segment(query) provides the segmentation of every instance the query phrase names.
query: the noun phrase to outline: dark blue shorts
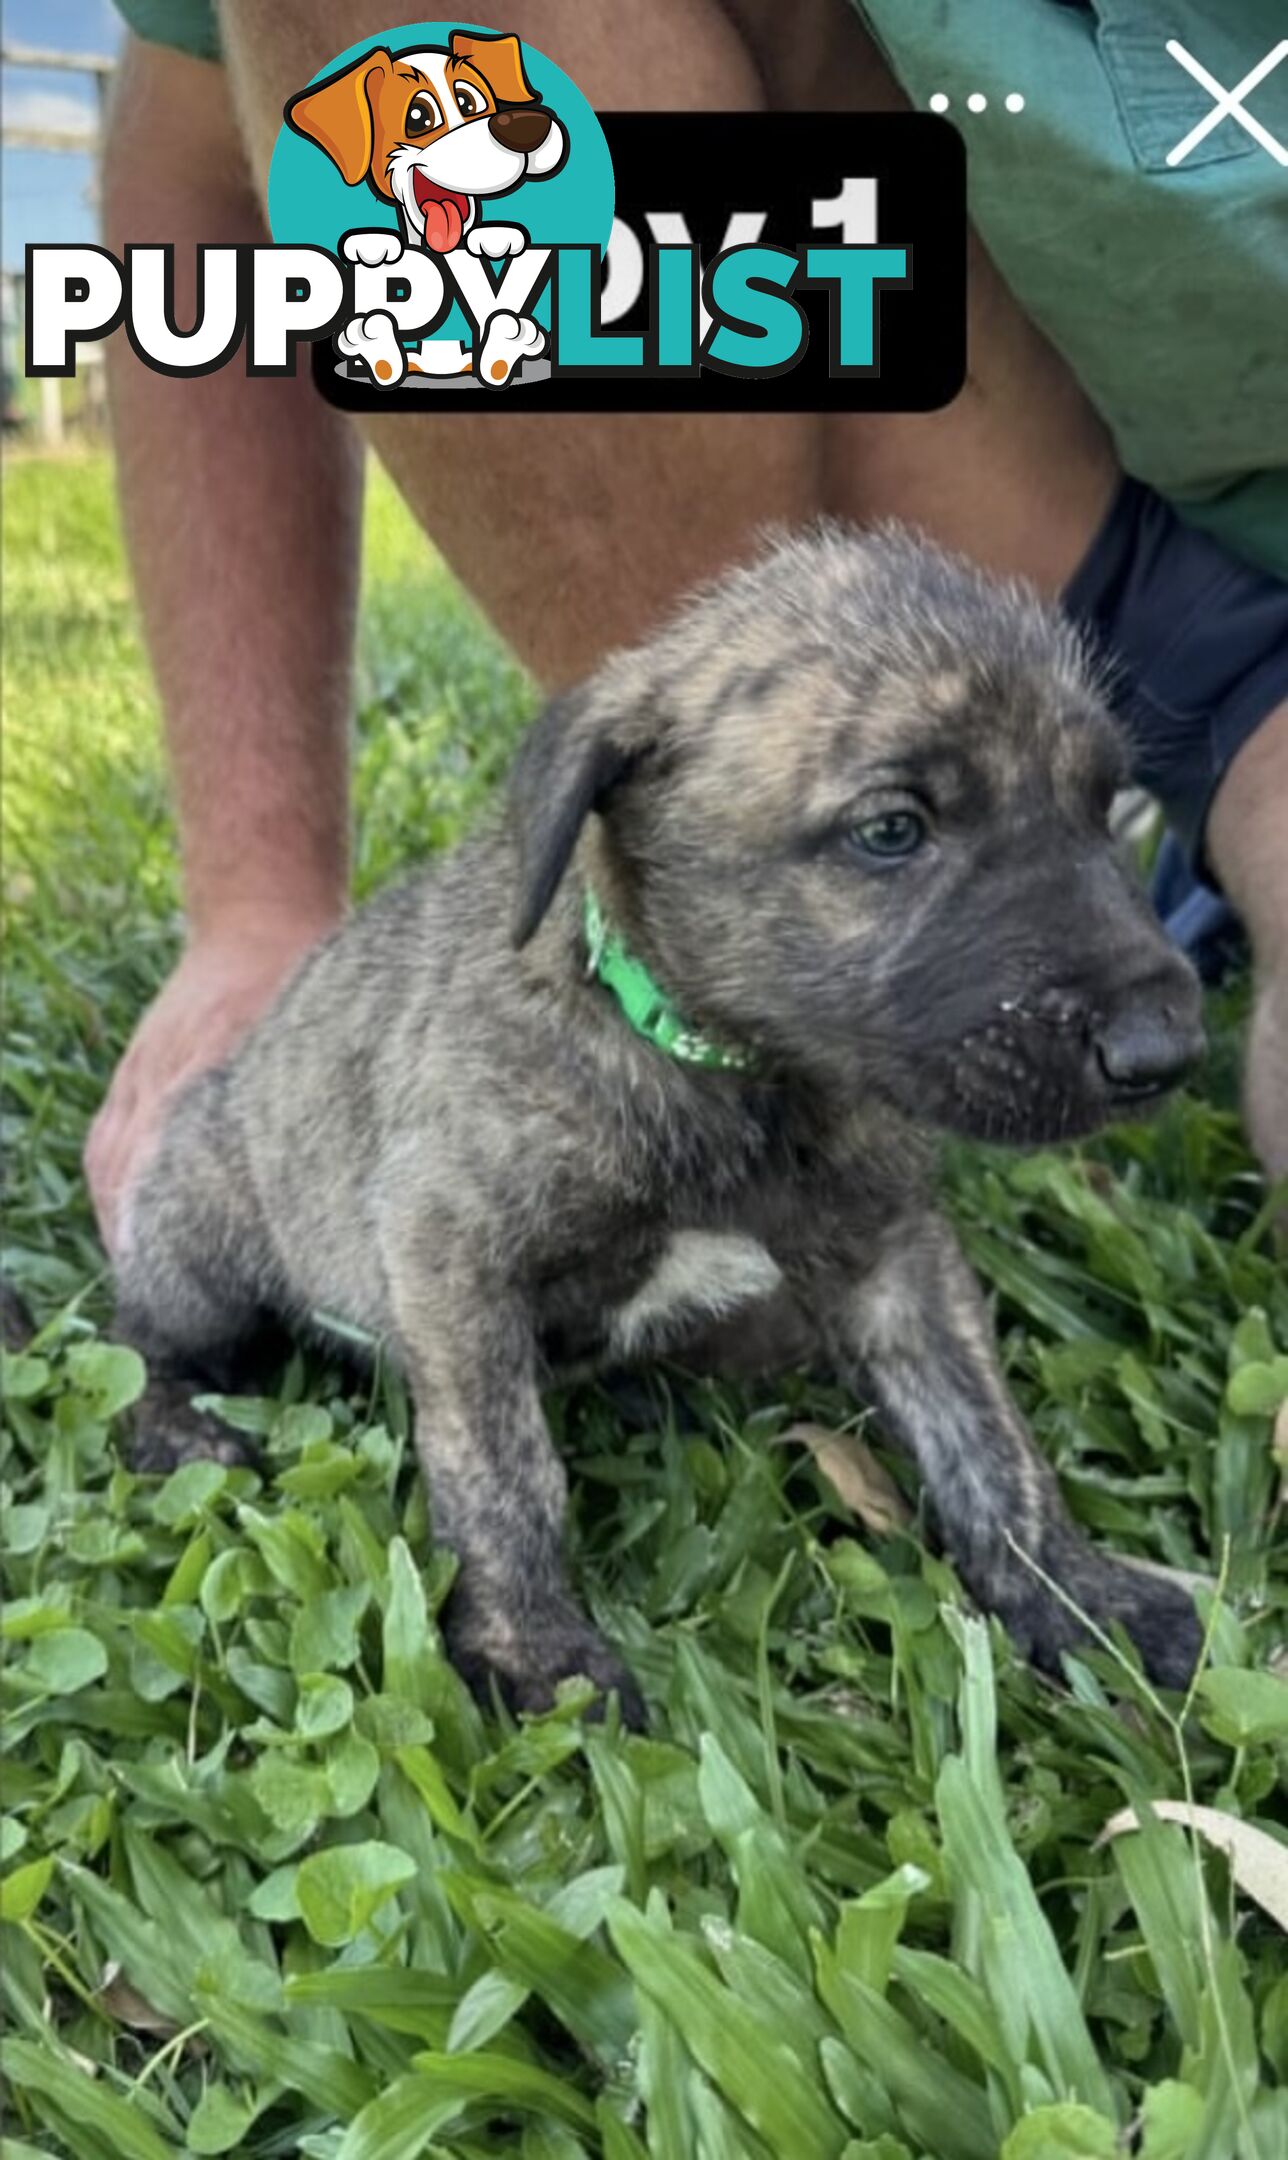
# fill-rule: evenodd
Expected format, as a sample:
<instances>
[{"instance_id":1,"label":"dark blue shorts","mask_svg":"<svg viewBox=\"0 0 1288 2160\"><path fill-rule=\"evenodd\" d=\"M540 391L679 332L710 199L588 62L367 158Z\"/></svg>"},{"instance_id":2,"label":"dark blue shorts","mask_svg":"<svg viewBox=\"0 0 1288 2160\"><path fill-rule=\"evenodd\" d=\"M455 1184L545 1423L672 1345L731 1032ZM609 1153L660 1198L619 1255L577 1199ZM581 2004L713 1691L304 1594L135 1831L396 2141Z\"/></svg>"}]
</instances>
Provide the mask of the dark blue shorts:
<instances>
[{"instance_id":1,"label":"dark blue shorts","mask_svg":"<svg viewBox=\"0 0 1288 2160\"><path fill-rule=\"evenodd\" d=\"M1110 669L1110 701L1132 740L1134 777L1158 799L1195 878L1214 882L1203 851L1206 818L1220 781L1241 747L1288 694L1288 584L1236 557L1212 537L1185 524L1161 497L1135 480L1124 480L1104 524L1063 597L1066 610L1087 629Z\"/></svg>"}]
</instances>

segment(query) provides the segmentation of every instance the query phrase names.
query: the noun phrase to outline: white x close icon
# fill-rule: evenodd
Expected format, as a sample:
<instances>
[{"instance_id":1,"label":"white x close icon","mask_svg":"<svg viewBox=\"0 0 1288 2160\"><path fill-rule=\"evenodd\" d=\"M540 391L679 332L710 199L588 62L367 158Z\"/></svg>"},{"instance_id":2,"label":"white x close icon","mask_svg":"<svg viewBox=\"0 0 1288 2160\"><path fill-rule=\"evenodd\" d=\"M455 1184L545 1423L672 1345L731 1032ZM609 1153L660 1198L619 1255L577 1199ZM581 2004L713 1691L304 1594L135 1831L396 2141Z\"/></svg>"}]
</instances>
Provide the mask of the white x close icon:
<instances>
[{"instance_id":1,"label":"white x close icon","mask_svg":"<svg viewBox=\"0 0 1288 2160\"><path fill-rule=\"evenodd\" d=\"M1288 149L1244 107L1241 101L1288 56L1288 37L1279 43L1229 92L1175 38L1166 42L1167 53L1188 71L1216 101L1212 109L1168 155L1166 161L1169 166L1179 165L1224 118L1232 118L1283 166L1288 167Z\"/></svg>"}]
</instances>

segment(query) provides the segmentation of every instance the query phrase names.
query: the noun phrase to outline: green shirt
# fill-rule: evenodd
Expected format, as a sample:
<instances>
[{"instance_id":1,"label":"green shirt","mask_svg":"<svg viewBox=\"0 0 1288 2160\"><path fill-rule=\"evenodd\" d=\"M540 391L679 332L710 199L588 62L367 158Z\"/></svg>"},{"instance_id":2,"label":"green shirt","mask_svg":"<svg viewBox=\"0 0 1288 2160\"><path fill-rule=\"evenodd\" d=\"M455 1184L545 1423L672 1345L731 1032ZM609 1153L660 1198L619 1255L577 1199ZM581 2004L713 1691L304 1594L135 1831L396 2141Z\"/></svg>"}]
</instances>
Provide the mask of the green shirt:
<instances>
[{"instance_id":1,"label":"green shirt","mask_svg":"<svg viewBox=\"0 0 1288 2160\"><path fill-rule=\"evenodd\" d=\"M1167 156L1211 110L1215 99L1165 48L1174 38L1229 92L1288 34L1286 0L859 0L862 14L917 109L941 93L966 141L972 218L1019 304L1064 355L1113 432L1122 465L1243 556L1288 580L1288 171L1233 118L1225 116L1178 165ZM1247 109L1288 151L1288 56L1246 97ZM1015 91L1026 99L1022 113L1009 112L1004 99ZM987 96L984 113L967 109L971 93Z\"/></svg>"},{"instance_id":2,"label":"green shirt","mask_svg":"<svg viewBox=\"0 0 1288 2160\"><path fill-rule=\"evenodd\" d=\"M116 0L117 9L135 34L148 42L161 45L199 59L216 60L220 55L220 44L215 12L215 0Z\"/></svg>"}]
</instances>

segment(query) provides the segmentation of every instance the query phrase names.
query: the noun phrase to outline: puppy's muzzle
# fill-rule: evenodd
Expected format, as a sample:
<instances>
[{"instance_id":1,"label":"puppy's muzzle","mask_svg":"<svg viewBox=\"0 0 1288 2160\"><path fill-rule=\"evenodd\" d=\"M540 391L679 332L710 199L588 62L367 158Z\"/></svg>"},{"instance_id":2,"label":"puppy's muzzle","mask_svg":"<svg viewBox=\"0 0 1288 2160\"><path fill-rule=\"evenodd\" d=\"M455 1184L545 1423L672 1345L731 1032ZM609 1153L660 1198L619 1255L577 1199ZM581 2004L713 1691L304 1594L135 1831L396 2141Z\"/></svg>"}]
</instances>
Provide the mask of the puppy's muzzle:
<instances>
[{"instance_id":1,"label":"puppy's muzzle","mask_svg":"<svg viewBox=\"0 0 1288 2160\"><path fill-rule=\"evenodd\" d=\"M492 135L507 148L526 155L537 149L547 138L551 125L551 115L540 108L524 110L499 110L488 118L488 128Z\"/></svg>"},{"instance_id":2,"label":"puppy's muzzle","mask_svg":"<svg viewBox=\"0 0 1288 2160\"><path fill-rule=\"evenodd\" d=\"M1101 1075L1114 1095L1125 1098L1153 1096L1177 1084L1202 1056L1205 1044L1197 982L1178 968L1171 969L1126 990L1116 1011L1094 1032L1093 1047Z\"/></svg>"}]
</instances>

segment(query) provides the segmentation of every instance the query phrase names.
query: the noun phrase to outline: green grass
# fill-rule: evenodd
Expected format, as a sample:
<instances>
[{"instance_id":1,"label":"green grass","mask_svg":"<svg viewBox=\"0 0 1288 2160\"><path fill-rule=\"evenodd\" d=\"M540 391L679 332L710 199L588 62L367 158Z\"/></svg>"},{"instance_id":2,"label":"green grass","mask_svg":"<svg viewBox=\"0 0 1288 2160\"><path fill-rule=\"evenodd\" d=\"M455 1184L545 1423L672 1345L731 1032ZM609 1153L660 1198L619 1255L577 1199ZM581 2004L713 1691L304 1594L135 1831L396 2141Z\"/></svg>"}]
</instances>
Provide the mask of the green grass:
<instances>
[{"instance_id":1,"label":"green grass","mask_svg":"<svg viewBox=\"0 0 1288 2160\"><path fill-rule=\"evenodd\" d=\"M1126 1554L1219 1577L1207 1669L1188 1704L1157 1699L1116 1644L1088 1652L1058 1688L1029 1672L914 1534L865 1531L788 1429L854 1421L854 1405L796 1382L751 1399L673 1375L623 1398L584 1388L550 1406L573 1472L576 1579L645 1682L654 1717L647 1739L584 1723L581 1696L520 1727L478 1711L444 1659L434 1621L450 1572L433 1550L396 1376L355 1395L313 1358L291 1364L274 1399L226 1406L265 1443L265 1476L197 1464L160 1483L123 1468L120 1423L142 1380L135 1358L100 1341L107 1290L78 1167L84 1130L134 1018L176 950L176 881L155 720L102 461L15 464L6 489L7 1258L44 1330L7 1372L0 1982L7 2024L7 2154L160 2160L166 2153L535 2160L1057 2160L1135 2152L1154 2160L1279 2160L1288 2150L1288 1982L1282 1933L1217 1854L1148 1814L1150 1800L1196 1800L1268 1832L1288 1865L1288 1616L1272 1416L1288 1389L1288 1293L1232 1107L1235 1012L1221 1016L1209 1091L1097 1146L1021 1159L963 1153L950 1170L955 1208L974 1258L996 1291L1006 1367L1081 1521ZM360 721L358 878L365 890L455 834L487 797L532 698L381 484L370 500ZM1099 1839L1124 1804L1144 1813L1141 1835Z\"/></svg>"}]
</instances>

